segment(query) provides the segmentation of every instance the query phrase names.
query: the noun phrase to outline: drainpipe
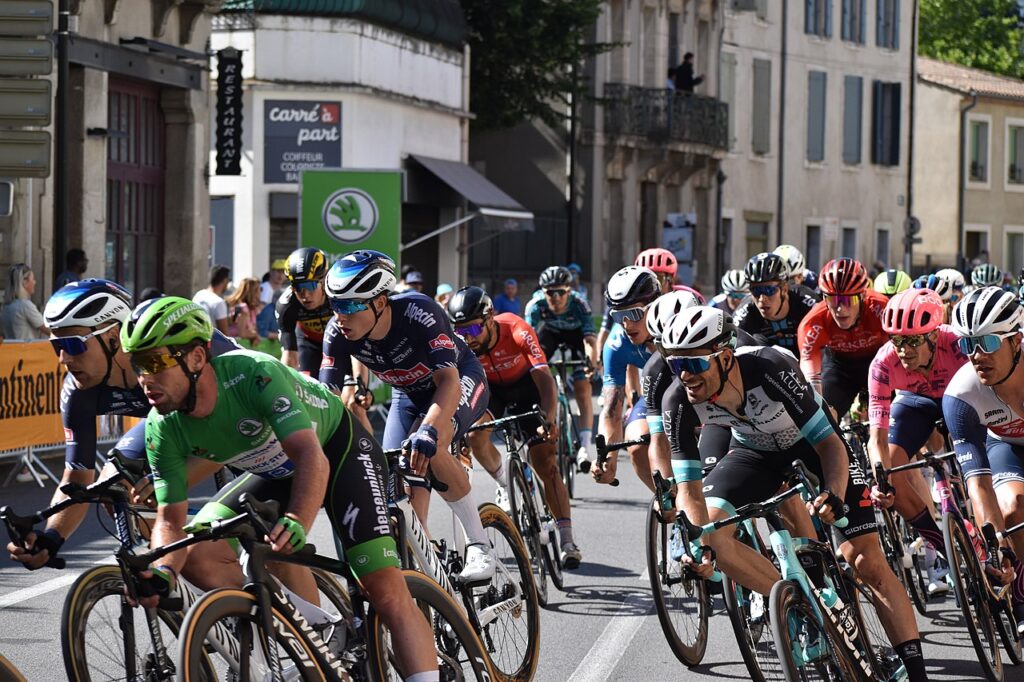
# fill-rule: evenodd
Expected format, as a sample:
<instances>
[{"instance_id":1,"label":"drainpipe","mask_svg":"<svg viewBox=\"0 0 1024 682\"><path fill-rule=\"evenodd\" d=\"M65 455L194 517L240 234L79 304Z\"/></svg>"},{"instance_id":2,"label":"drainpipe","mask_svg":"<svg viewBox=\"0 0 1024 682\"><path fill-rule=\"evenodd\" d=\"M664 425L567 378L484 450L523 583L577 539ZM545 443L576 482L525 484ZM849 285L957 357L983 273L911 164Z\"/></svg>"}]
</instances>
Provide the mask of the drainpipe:
<instances>
[{"instance_id":1,"label":"drainpipe","mask_svg":"<svg viewBox=\"0 0 1024 682\"><path fill-rule=\"evenodd\" d=\"M916 60L918 36L918 20L919 0L914 0L912 11L912 39L910 59L909 106L908 117L909 121L908 150L908 166L906 210L906 216L908 220L913 217L913 210L914 188L913 184L915 133L916 83ZM913 243L908 243L905 250L904 261L904 272L911 274Z\"/></svg>"},{"instance_id":2,"label":"drainpipe","mask_svg":"<svg viewBox=\"0 0 1024 682\"><path fill-rule=\"evenodd\" d=\"M966 139L966 124L968 112L977 105L977 91L971 90L969 94L971 98L971 103L960 107L960 116L959 165L958 181L958 213L957 236L957 259L958 269L962 272L966 271L965 255L963 249L964 231L964 207L966 183L965 169Z\"/></svg>"},{"instance_id":3,"label":"drainpipe","mask_svg":"<svg viewBox=\"0 0 1024 682\"><path fill-rule=\"evenodd\" d=\"M54 240L53 247L54 269L50 276L63 270L63 261L67 248L70 217L68 165L69 127L69 30L70 0L59 0L56 41L57 55L57 82L55 122L55 171L53 204Z\"/></svg>"},{"instance_id":4,"label":"drainpipe","mask_svg":"<svg viewBox=\"0 0 1024 682\"><path fill-rule=\"evenodd\" d=\"M730 258L730 254L726 254L724 250L725 244L723 229L723 186L727 179L727 175L719 168L716 174L716 232L717 236L716 241L716 256L714 260L714 279L712 283L712 289L719 283L724 272L724 268L728 258Z\"/></svg>"},{"instance_id":5,"label":"drainpipe","mask_svg":"<svg viewBox=\"0 0 1024 682\"><path fill-rule=\"evenodd\" d=\"M788 0L782 0L781 39L780 64L778 145L777 200L775 246L783 244L784 190L785 166L784 167L785 155L786 105L788 22Z\"/></svg>"}]
</instances>

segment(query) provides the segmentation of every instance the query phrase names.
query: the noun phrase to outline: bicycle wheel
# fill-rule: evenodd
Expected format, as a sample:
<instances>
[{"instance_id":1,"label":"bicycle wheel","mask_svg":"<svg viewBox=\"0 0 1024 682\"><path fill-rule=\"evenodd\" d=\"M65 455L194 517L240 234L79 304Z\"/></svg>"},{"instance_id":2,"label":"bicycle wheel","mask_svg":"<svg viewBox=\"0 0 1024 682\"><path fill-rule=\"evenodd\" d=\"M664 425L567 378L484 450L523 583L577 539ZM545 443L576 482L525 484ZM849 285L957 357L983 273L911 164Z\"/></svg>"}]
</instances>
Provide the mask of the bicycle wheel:
<instances>
[{"instance_id":1,"label":"bicycle wheel","mask_svg":"<svg viewBox=\"0 0 1024 682\"><path fill-rule=\"evenodd\" d=\"M648 573L656 609L663 632L674 655L687 666L696 666L703 658L707 648L710 601L705 580L684 573L682 564L672 559L669 553L669 531L678 532L675 526L662 523L655 498L649 508L646 547Z\"/></svg>"},{"instance_id":2,"label":"bicycle wheel","mask_svg":"<svg viewBox=\"0 0 1024 682\"><path fill-rule=\"evenodd\" d=\"M509 515L513 520L526 545L530 568L540 604L543 608L548 605L548 599L544 550L541 543L539 520L528 485L525 478L521 462L510 459L508 463L507 472L508 481Z\"/></svg>"},{"instance_id":3,"label":"bicycle wheel","mask_svg":"<svg viewBox=\"0 0 1024 682\"><path fill-rule=\"evenodd\" d=\"M723 585L723 600L741 655L746 666L752 682L766 682L782 679L782 674L775 651L768 622L767 599L762 595L748 590L726 576Z\"/></svg>"},{"instance_id":4,"label":"bicycle wheel","mask_svg":"<svg viewBox=\"0 0 1024 682\"><path fill-rule=\"evenodd\" d=\"M171 679L173 667L172 652L181 621L181 613L132 608L124 599L125 586L119 566L103 565L91 568L80 575L72 585L64 601L61 619L61 645L66 673L70 679L79 681L125 679L132 677L150 677L147 670L153 675L152 679ZM156 618L164 649L157 652L149 628L149 618ZM209 674L209 659L204 654L203 661Z\"/></svg>"},{"instance_id":5,"label":"bicycle wheel","mask_svg":"<svg viewBox=\"0 0 1024 682\"><path fill-rule=\"evenodd\" d=\"M2 655L0 655L0 682L25 682L25 678L15 666L6 658Z\"/></svg>"},{"instance_id":6,"label":"bicycle wheel","mask_svg":"<svg viewBox=\"0 0 1024 682\"><path fill-rule=\"evenodd\" d=\"M1002 663L995 629L989 607L988 596L977 555L966 530L960 519L946 511L942 516L942 527L948 562L956 599L962 613L985 676L994 682L1002 681Z\"/></svg>"},{"instance_id":7,"label":"bicycle wheel","mask_svg":"<svg viewBox=\"0 0 1024 682\"><path fill-rule=\"evenodd\" d=\"M574 487L576 471L576 454L573 449L574 438L572 420L566 400L558 400L558 423L559 435L557 452L560 474L567 489L569 498L574 500Z\"/></svg>"},{"instance_id":8,"label":"bicycle wheel","mask_svg":"<svg viewBox=\"0 0 1024 682\"><path fill-rule=\"evenodd\" d=\"M844 576L843 581L846 593L843 597L844 601L848 598L855 609L858 628L864 646L872 652L871 664L880 680L894 679L894 676L903 665L902 661L890 643L888 636L877 614L874 595L866 585L849 576Z\"/></svg>"},{"instance_id":9,"label":"bicycle wheel","mask_svg":"<svg viewBox=\"0 0 1024 682\"><path fill-rule=\"evenodd\" d=\"M909 547L904 545L901 533L896 525L894 514L889 509L876 508L875 513L881 547L888 565L912 600L919 613L926 615L926 608L925 604L926 594L922 589L921 585L917 583L911 562L918 558L909 554Z\"/></svg>"},{"instance_id":10,"label":"bicycle wheel","mask_svg":"<svg viewBox=\"0 0 1024 682\"><path fill-rule=\"evenodd\" d=\"M1022 661L1022 643L1016 634L1016 623L1008 600L1001 600L991 608L996 628L1003 645L1004 650L1013 665L1020 665Z\"/></svg>"},{"instance_id":11,"label":"bicycle wheel","mask_svg":"<svg viewBox=\"0 0 1024 682\"><path fill-rule=\"evenodd\" d=\"M441 680L476 680L483 682L490 679L490 670L486 652L458 604L431 579L417 571L405 570L404 575L406 584L415 603L433 628L440 676ZM399 681L403 679L389 633L379 615L371 609L367 615L367 646L371 678L380 682Z\"/></svg>"},{"instance_id":12,"label":"bicycle wheel","mask_svg":"<svg viewBox=\"0 0 1024 682\"><path fill-rule=\"evenodd\" d=\"M561 543L559 533L554 518L545 505L542 509L540 538L542 542L543 556L546 568L547 574L555 588L560 591L564 591L564 575L561 563Z\"/></svg>"},{"instance_id":13,"label":"bicycle wheel","mask_svg":"<svg viewBox=\"0 0 1024 682\"><path fill-rule=\"evenodd\" d=\"M928 588L926 550L924 542L903 518L898 515L892 515L892 519L899 534L901 544L904 549L903 564L905 575L905 583L917 611L922 615L926 615L928 596Z\"/></svg>"},{"instance_id":14,"label":"bicycle wheel","mask_svg":"<svg viewBox=\"0 0 1024 682\"><path fill-rule=\"evenodd\" d=\"M860 677L843 641L828 620L823 624L818 621L813 607L807 600L798 584L792 581L779 581L773 586L769 599L770 623L784 677L789 682L809 682L813 680L821 680L829 682L856 682Z\"/></svg>"},{"instance_id":15,"label":"bicycle wheel","mask_svg":"<svg viewBox=\"0 0 1024 682\"><path fill-rule=\"evenodd\" d=\"M499 565L494 578L486 588L473 590L473 602L481 628L480 637L488 654L496 678L507 682L531 680L539 662L540 607L525 542L510 517L493 503L486 503L479 506L482 524L490 540Z\"/></svg>"}]
</instances>

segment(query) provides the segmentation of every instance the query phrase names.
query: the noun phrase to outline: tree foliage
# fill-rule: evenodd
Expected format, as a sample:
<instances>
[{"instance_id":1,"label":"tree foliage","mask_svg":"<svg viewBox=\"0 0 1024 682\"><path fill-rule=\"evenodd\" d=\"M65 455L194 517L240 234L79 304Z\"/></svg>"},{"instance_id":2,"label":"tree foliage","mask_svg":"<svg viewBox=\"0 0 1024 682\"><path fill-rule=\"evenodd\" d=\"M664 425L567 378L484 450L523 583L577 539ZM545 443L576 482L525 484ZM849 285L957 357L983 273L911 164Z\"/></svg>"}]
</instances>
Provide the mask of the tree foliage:
<instances>
[{"instance_id":1,"label":"tree foliage","mask_svg":"<svg viewBox=\"0 0 1024 682\"><path fill-rule=\"evenodd\" d=\"M1024 56L1022 52L1022 28L1021 11L1016 0L920 0L919 54L941 60L1014 77L1024 76Z\"/></svg>"},{"instance_id":2,"label":"tree foliage","mask_svg":"<svg viewBox=\"0 0 1024 682\"><path fill-rule=\"evenodd\" d=\"M592 27L602 11L603 0L460 0L469 29L471 71L471 108L477 117L473 125L482 129L498 129L511 127L525 120L540 119L554 126L566 119L571 94L581 97L586 93L586 85L578 67L573 75L573 65L581 66L587 58L609 49L611 44L589 42Z\"/></svg>"}]
</instances>

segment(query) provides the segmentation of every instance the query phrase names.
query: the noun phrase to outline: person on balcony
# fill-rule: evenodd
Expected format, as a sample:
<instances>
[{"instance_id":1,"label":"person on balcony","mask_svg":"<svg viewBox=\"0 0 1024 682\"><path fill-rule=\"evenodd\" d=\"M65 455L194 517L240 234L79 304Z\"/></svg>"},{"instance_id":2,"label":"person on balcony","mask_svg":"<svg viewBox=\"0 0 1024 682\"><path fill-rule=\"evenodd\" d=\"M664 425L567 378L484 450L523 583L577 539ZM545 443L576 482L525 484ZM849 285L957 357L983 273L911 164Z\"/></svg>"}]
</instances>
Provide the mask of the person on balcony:
<instances>
[{"instance_id":1,"label":"person on balcony","mask_svg":"<svg viewBox=\"0 0 1024 682\"><path fill-rule=\"evenodd\" d=\"M688 52L684 55L683 62L676 68L675 81L676 90L688 93L693 93L696 86L703 82L704 76L695 76L693 61L694 57L693 52Z\"/></svg>"}]
</instances>

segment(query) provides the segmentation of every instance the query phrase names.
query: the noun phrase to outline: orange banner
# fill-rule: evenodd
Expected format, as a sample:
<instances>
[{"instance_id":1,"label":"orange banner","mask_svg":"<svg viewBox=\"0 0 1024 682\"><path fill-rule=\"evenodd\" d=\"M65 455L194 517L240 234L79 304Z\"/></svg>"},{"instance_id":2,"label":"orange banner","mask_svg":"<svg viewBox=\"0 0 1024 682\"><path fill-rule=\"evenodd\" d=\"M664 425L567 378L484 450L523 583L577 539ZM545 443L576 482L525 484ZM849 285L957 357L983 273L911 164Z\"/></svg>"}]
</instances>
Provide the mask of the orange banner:
<instances>
[{"instance_id":1,"label":"orange banner","mask_svg":"<svg viewBox=\"0 0 1024 682\"><path fill-rule=\"evenodd\" d=\"M60 443L64 441L64 436L60 412L60 396L66 370L58 361L49 342L37 342L25 343L8 341L0 344L0 450L20 449L30 445L40 445Z\"/></svg>"}]
</instances>

